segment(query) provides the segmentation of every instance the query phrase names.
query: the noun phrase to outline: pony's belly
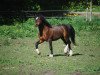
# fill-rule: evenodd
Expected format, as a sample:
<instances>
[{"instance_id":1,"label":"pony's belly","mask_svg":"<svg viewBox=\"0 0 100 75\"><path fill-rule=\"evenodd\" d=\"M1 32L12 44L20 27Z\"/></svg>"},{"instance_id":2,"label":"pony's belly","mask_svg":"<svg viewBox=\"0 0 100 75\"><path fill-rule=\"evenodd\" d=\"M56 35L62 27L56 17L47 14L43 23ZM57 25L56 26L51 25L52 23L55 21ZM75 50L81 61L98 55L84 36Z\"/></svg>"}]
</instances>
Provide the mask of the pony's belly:
<instances>
[{"instance_id":1,"label":"pony's belly","mask_svg":"<svg viewBox=\"0 0 100 75\"><path fill-rule=\"evenodd\" d=\"M53 40L57 40L61 38L63 36L63 32L60 30L56 31L56 29L53 33L52 38Z\"/></svg>"},{"instance_id":2,"label":"pony's belly","mask_svg":"<svg viewBox=\"0 0 100 75\"><path fill-rule=\"evenodd\" d=\"M56 39L51 40L54 41L55 41L59 39L60 38L56 38Z\"/></svg>"},{"instance_id":3,"label":"pony's belly","mask_svg":"<svg viewBox=\"0 0 100 75\"><path fill-rule=\"evenodd\" d=\"M56 35L54 36L53 37L53 41L57 40L61 38L61 36Z\"/></svg>"}]
</instances>

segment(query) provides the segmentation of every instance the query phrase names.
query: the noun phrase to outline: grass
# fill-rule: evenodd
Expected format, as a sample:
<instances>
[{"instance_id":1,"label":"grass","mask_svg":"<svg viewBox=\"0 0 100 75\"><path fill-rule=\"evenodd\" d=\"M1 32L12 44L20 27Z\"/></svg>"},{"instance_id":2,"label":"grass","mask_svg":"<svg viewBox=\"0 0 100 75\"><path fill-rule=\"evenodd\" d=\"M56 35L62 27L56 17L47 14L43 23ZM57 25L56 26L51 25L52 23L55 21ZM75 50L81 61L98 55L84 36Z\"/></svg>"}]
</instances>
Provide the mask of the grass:
<instances>
[{"instance_id":1,"label":"grass","mask_svg":"<svg viewBox=\"0 0 100 75\"><path fill-rule=\"evenodd\" d=\"M20 36L20 38L27 37L31 37L32 35L32 38L34 34L35 35L34 33L36 30L33 25L34 23L33 19L30 19L24 23L17 23L19 22L15 23L12 27L12 25L10 26L4 25L0 27L0 35L3 36L9 37L13 39L19 38Z\"/></svg>"},{"instance_id":2,"label":"grass","mask_svg":"<svg viewBox=\"0 0 100 75\"><path fill-rule=\"evenodd\" d=\"M23 23L21 23L15 22L15 24L10 26L5 25L1 26L0 27L0 34L1 36L5 36L13 39L27 37L35 37L37 35L37 31L38 33L36 26L35 28L35 23L33 18L31 18L29 19ZM72 24L76 31L77 32L81 31L79 30L84 30L88 31L97 30L100 28L100 20L99 22L100 19L96 17L94 17L92 18L92 22L88 22L88 20L86 23L85 17L79 16L75 16L77 17L71 16L73 17L66 17L66 19L61 19L63 18L59 19L54 18L50 19L46 19L51 23L49 24L55 25L64 23L62 24Z\"/></svg>"},{"instance_id":3,"label":"grass","mask_svg":"<svg viewBox=\"0 0 100 75\"><path fill-rule=\"evenodd\" d=\"M62 41L60 40L53 42L54 54L54 58L52 58L48 57L49 51L48 43L46 42L42 43L44 44L39 45L39 48L41 52L41 55L37 55L35 51L34 44L36 42L37 38L37 31L34 27L34 21L31 19L30 19L26 22L23 23L23 25L17 24L14 26L5 26L5 25L0 27L1 31L0 42L0 75L99 75L100 73L100 37L100 24L99 19L94 18L92 21L93 22L87 22L86 23L85 18L79 17L73 17L73 20L72 18L62 19L59 20L54 18L55 19L48 19L49 22L54 25L54 24L61 23L68 23L72 24L76 31L76 41L78 46L75 46L75 48L72 44L72 48L74 52L74 55L70 57L66 56L64 56L63 51L64 47L65 47ZM13 36L14 35L14 37L13 39L11 35L10 36L11 32ZM18 33L14 31L19 30L18 31ZM23 32L19 32L20 29ZM22 37L18 36L22 34ZM3 33L3 28L4 30L5 33ZM26 30L30 31L28 33ZM16 33L14 34L12 33L14 32ZM26 32L25 34L25 30ZM8 33L9 31L9 34ZM19 35L16 35L17 34Z\"/></svg>"},{"instance_id":4,"label":"grass","mask_svg":"<svg viewBox=\"0 0 100 75\"><path fill-rule=\"evenodd\" d=\"M99 5L97 6L93 6L92 8L93 12L100 12L100 6Z\"/></svg>"}]
</instances>

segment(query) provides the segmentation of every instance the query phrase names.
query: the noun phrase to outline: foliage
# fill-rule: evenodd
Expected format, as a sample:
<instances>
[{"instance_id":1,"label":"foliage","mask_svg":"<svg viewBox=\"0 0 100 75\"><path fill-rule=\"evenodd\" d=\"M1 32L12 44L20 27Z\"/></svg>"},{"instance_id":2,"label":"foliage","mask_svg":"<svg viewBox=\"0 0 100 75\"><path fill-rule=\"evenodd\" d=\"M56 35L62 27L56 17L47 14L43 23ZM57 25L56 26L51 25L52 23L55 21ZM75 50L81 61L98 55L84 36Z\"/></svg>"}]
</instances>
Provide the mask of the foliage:
<instances>
[{"instance_id":1,"label":"foliage","mask_svg":"<svg viewBox=\"0 0 100 75\"><path fill-rule=\"evenodd\" d=\"M18 22L13 25L15 26L6 26L4 25L0 27L0 35L4 36L8 36L14 39L18 37L22 38L25 37L30 37L31 35L31 38L34 34L35 30L33 24L34 24L33 19L30 19L24 22L25 23L20 23Z\"/></svg>"},{"instance_id":2,"label":"foliage","mask_svg":"<svg viewBox=\"0 0 100 75\"><path fill-rule=\"evenodd\" d=\"M93 6L93 10L92 8L93 12L100 12L100 6Z\"/></svg>"},{"instance_id":3,"label":"foliage","mask_svg":"<svg viewBox=\"0 0 100 75\"><path fill-rule=\"evenodd\" d=\"M86 21L85 17L79 16L73 17L75 16L70 16L72 17L66 17L66 19L57 19L53 18L49 20L48 21L52 24L54 25L59 24L63 24L61 23L65 24L69 24L73 25L76 30L77 31L84 30L91 31L97 29L95 30L99 29L100 24L99 19L100 21L100 18L94 17L93 17L91 22L87 21Z\"/></svg>"},{"instance_id":4,"label":"foliage","mask_svg":"<svg viewBox=\"0 0 100 75\"><path fill-rule=\"evenodd\" d=\"M16 21L14 20L20 21L18 22L23 22L23 20L27 20L28 19L27 15L30 14L22 11L37 11L37 12L41 10L43 11L44 10L62 10L77 11L85 11L86 8L90 6L89 4L90 0L83 0L85 1L81 0L2 0L0 3L0 24L10 24L14 22ZM93 6L95 6L94 10L92 11L99 11L99 9L100 1L98 0L92 0ZM35 14L37 14L36 12ZM48 12L47 14L49 14Z\"/></svg>"},{"instance_id":5,"label":"foliage","mask_svg":"<svg viewBox=\"0 0 100 75\"><path fill-rule=\"evenodd\" d=\"M0 26L0 35L3 36L7 36L14 39L20 37L20 38L27 37L33 37L37 36L37 32L38 33L36 26L35 28L35 23L33 18L31 18L26 21L22 23L16 22L15 21L14 25L10 26L5 26L7 25ZM54 26L56 25L63 24L69 24L73 25L74 29L75 27L76 32L78 32L82 30L89 31L95 30L99 30L100 28L100 20L99 22L100 19L96 17L93 17L91 22L86 21L85 18L86 17L78 16L71 16L73 17L59 18L60 19L55 18L47 19L50 24Z\"/></svg>"},{"instance_id":6,"label":"foliage","mask_svg":"<svg viewBox=\"0 0 100 75\"><path fill-rule=\"evenodd\" d=\"M80 10L82 8L83 10L83 7L87 6L87 5L91 0L83 0L85 1L81 0L41 0L43 1L39 0L3 0L5 1L1 1L0 4L0 11L15 11L30 10L55 10L59 9L57 10L61 9L59 10L63 9L64 5L65 6L69 9L69 8L73 8L76 7L76 9L78 5L78 9L80 6ZM94 5L99 5L100 3L100 1L98 0L92 0L93 4Z\"/></svg>"}]
</instances>

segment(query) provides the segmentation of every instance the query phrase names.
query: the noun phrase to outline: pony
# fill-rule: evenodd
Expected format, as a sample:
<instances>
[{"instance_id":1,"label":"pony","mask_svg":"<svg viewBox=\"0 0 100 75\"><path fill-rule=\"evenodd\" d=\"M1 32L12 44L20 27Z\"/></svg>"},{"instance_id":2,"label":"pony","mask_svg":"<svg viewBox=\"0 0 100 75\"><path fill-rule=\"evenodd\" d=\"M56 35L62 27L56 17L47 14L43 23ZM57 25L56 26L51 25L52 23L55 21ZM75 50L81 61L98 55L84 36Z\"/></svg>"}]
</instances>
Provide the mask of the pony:
<instances>
[{"instance_id":1,"label":"pony","mask_svg":"<svg viewBox=\"0 0 100 75\"><path fill-rule=\"evenodd\" d=\"M38 45L44 42L45 41L49 43L50 54L49 57L53 57L53 50L52 41L55 41L59 39L63 39L62 40L66 46L64 49L64 53L69 55L70 56L74 55L73 54L73 52L71 48L71 41L75 46L75 31L73 27L71 25L67 24L68 25L64 24L58 25L53 27L53 25L52 27L50 23L49 25L49 23L45 18L44 16L39 16L35 18L35 21L36 25L34 26L38 27L39 32L38 36L39 34L39 39L35 44L36 51L40 56L41 53L38 48Z\"/></svg>"}]
</instances>

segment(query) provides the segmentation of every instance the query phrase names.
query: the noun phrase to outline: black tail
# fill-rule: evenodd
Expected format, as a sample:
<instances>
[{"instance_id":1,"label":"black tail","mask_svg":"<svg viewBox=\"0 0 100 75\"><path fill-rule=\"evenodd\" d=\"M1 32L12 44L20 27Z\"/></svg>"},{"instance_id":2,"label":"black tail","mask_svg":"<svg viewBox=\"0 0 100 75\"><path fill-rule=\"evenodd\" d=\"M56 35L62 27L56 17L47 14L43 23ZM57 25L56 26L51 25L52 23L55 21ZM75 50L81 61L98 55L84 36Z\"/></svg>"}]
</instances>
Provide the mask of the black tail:
<instances>
[{"instance_id":1,"label":"black tail","mask_svg":"<svg viewBox=\"0 0 100 75\"><path fill-rule=\"evenodd\" d=\"M70 25L66 26L68 27L69 34L69 38L70 37L73 44L76 45L75 40L75 32L74 28Z\"/></svg>"}]
</instances>

